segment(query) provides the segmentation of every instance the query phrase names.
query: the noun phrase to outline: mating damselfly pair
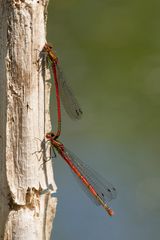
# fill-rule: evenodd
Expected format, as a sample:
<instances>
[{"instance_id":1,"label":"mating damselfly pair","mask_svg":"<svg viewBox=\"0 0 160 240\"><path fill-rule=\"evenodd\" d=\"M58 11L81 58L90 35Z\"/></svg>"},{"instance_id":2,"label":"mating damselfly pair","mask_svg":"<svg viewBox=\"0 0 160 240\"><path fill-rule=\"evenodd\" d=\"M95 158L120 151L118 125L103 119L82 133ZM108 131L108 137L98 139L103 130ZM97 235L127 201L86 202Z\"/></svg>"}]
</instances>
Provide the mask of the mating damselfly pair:
<instances>
[{"instance_id":1,"label":"mating damselfly pair","mask_svg":"<svg viewBox=\"0 0 160 240\"><path fill-rule=\"evenodd\" d=\"M114 213L113 211L108 204L112 199L116 198L116 190L112 184L107 181L74 154L63 145L58 139L61 133L61 100L68 115L73 119L80 119L82 115L82 111L77 100L72 91L70 87L63 76L63 73L60 66L59 60L52 48L47 42L43 49L47 54L50 61L54 79L55 90L56 94L57 112L58 126L56 132L47 133L46 136L47 140L51 143L52 147L54 147L62 158L69 166L72 171L80 181L84 187L85 190L89 195L96 205L101 205L107 212L111 217Z\"/></svg>"}]
</instances>

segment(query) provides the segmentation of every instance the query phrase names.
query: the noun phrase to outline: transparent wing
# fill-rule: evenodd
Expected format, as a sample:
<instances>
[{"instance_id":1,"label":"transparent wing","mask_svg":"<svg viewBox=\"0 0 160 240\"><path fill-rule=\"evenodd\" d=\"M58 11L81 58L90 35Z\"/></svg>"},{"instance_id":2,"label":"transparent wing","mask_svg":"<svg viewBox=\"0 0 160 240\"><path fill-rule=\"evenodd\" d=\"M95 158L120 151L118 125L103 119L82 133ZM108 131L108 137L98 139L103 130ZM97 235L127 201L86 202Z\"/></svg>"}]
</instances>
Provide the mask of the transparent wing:
<instances>
[{"instance_id":1,"label":"transparent wing","mask_svg":"<svg viewBox=\"0 0 160 240\"><path fill-rule=\"evenodd\" d=\"M65 109L65 110L70 117L72 119L77 120L75 119L80 119L82 115L82 111L77 100L72 91L70 87L64 78L63 73L59 64L59 62L56 66L57 70L57 77L59 88L59 90L62 102Z\"/></svg>"},{"instance_id":2,"label":"transparent wing","mask_svg":"<svg viewBox=\"0 0 160 240\"><path fill-rule=\"evenodd\" d=\"M81 160L74 154L66 148L64 150L66 155L74 165L78 169L82 176L86 176L85 177L90 184L105 203L107 203L111 201L112 199L116 198L117 194L115 187L101 176L94 170ZM88 192L89 194L89 189L87 188L85 188L85 192ZM95 199L94 200L94 202L96 203L99 204L96 202L95 201ZM85 187L84 185L83 189Z\"/></svg>"}]
</instances>

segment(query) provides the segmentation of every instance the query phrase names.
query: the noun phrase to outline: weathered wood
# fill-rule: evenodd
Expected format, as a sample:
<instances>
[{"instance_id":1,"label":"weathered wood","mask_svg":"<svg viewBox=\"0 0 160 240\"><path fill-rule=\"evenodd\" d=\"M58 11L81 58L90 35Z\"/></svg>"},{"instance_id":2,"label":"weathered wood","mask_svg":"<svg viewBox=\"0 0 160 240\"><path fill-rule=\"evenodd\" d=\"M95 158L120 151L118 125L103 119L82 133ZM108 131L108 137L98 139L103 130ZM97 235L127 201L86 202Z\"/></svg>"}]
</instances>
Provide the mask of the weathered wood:
<instances>
[{"instance_id":1,"label":"weathered wood","mask_svg":"<svg viewBox=\"0 0 160 240\"><path fill-rule=\"evenodd\" d=\"M42 165L44 157L48 156L49 152L46 153L45 144L41 143L45 141L45 133L50 130L49 105L50 87L50 83L46 81L46 74L43 70L39 60L40 54L45 42L45 29L48 0L37 1L23 0L25 1L9 0L0 0L0 98L0 239L25 239L39 239L49 239L56 206L56 199L52 198L49 191L41 195L41 189L46 189L48 185L52 186L53 191L56 191L56 186L54 182L51 161L47 162L46 164Z\"/></svg>"}]
</instances>

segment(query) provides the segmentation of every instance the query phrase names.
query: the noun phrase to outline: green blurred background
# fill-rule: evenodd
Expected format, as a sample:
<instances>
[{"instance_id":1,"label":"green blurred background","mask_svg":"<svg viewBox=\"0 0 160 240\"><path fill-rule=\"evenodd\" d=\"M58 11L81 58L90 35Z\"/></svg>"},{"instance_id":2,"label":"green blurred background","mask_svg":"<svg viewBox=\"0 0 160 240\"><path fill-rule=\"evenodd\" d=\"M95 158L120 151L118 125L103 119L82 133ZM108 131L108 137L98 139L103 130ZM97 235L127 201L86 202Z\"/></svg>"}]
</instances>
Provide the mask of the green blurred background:
<instances>
[{"instance_id":1,"label":"green blurred background","mask_svg":"<svg viewBox=\"0 0 160 240\"><path fill-rule=\"evenodd\" d=\"M95 240L99 239L124 240L143 240L160 239L160 213L160 149L159 145L160 139L160 16L159 12L160 6L160 0L133 0L92 0L85 1L67 0L50 0L48 22L48 42L53 44L60 59L65 75L73 89L83 109L83 120L74 122L70 120L63 110L63 133L61 139L65 144L82 159L97 170L117 188L118 194L117 199L112 202L112 207L117 214L111 219L102 208L94 206L81 190L63 160L57 158L54 164L55 168L56 182L58 186L58 205L56 217L54 223L53 240Z\"/></svg>"}]
</instances>

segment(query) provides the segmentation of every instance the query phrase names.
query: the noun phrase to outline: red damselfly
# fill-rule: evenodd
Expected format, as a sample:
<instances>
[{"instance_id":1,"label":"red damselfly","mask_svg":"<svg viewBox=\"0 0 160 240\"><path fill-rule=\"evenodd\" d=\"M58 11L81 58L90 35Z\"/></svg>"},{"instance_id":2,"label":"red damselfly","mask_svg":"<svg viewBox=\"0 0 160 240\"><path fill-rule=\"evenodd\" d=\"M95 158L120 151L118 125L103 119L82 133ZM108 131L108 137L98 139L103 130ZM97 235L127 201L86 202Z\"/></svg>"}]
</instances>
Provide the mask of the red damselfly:
<instances>
[{"instance_id":1,"label":"red damselfly","mask_svg":"<svg viewBox=\"0 0 160 240\"><path fill-rule=\"evenodd\" d=\"M58 130L58 135L60 135L61 127L61 115L60 96L65 109L70 118L75 119L80 119L82 115L82 111L77 100L72 91L70 87L64 78L63 73L61 69L60 64L58 58L52 48L48 43L46 43L43 49L48 55L48 57L51 62L51 64L53 72L54 79L56 92L57 106L58 122L58 126L59 132Z\"/></svg>"},{"instance_id":2,"label":"red damselfly","mask_svg":"<svg viewBox=\"0 0 160 240\"><path fill-rule=\"evenodd\" d=\"M72 171L78 178L82 184L84 188L84 190L88 193L90 197L96 204L97 205L101 205L107 212L110 216L113 216L114 214L113 210L108 206L108 202L115 198L116 198L117 192L116 194L116 190L113 185L108 182L103 178L95 171L86 164L76 156L64 146L61 142L56 139L58 138L52 131L51 133L47 133L46 136L47 140L51 143L52 147L56 149L65 162L68 164Z\"/></svg>"}]
</instances>

